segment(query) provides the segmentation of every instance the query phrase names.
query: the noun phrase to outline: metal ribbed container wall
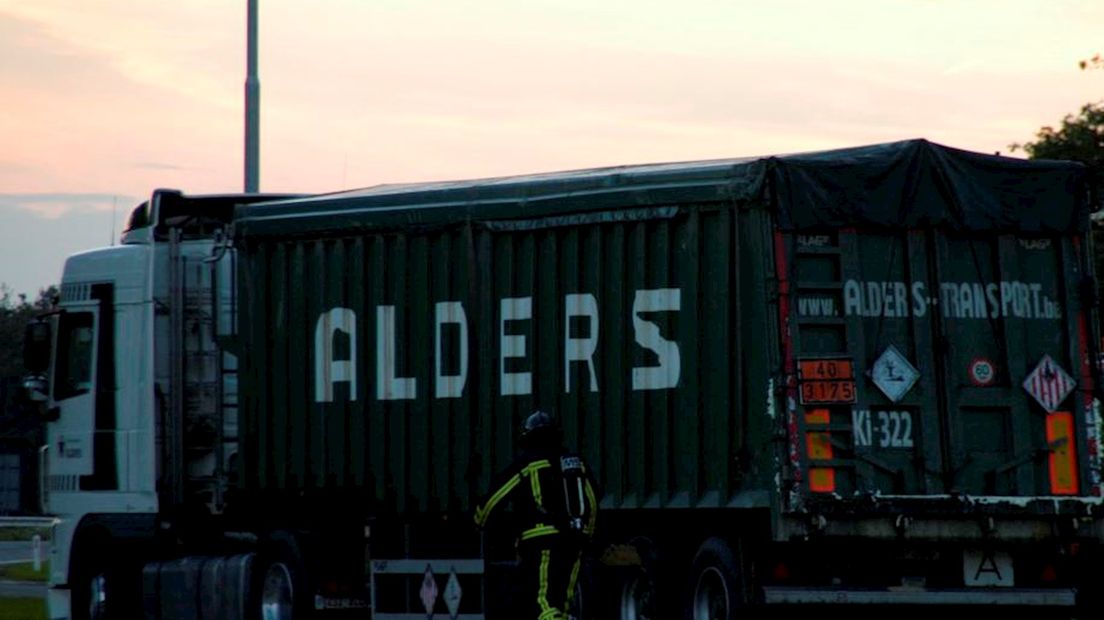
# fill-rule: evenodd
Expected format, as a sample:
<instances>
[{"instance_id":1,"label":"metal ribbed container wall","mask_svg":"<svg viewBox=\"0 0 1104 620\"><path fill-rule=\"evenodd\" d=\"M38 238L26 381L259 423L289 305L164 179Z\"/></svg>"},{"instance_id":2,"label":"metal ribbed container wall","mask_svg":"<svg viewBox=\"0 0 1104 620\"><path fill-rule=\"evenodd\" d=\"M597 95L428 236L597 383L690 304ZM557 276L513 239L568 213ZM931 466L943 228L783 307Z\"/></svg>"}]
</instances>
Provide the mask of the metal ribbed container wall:
<instances>
[{"instance_id":1,"label":"metal ribbed container wall","mask_svg":"<svg viewBox=\"0 0 1104 620\"><path fill-rule=\"evenodd\" d=\"M808 156L632 167L467 182L397 186L239 207L235 235L239 261L239 346L242 357L242 483L246 492L273 493L333 489L405 512L466 510L512 456L519 424L535 407L553 410L562 420L566 439L596 468L607 508L687 508L766 504L781 484L800 480L801 463L786 460L787 367L786 354L850 356L861 374L882 350L870 348L884 333L852 338L842 319L806 320L799 340L788 316L798 312L794 273L779 277L775 265L804 269L825 291L853 274L818 272L817 256L829 256L857 230L954 230L964 235L1025 234L1047 237L1078 235L1084 224L1081 169L1067 164L1037 164L964 153L919 140ZM825 230L833 250L808 247L799 265L796 232ZM873 264L886 259L873 239L863 245L864 275L881 273ZM931 403L907 400L918 412L946 406L932 398ZM1000 381L1010 395L1016 383L1001 367ZM821 297L846 306L848 299L830 291ZM930 275L915 264L907 282ZM936 244L940 256L965 249ZM915 258L926 241L914 237ZM802 427L789 426L791 445ZM937 442L938 427L923 429ZM1060 360L1073 363L1067 346ZM1078 269L1067 261L1068 278Z\"/></svg>"},{"instance_id":2,"label":"metal ribbed container wall","mask_svg":"<svg viewBox=\"0 0 1104 620\"><path fill-rule=\"evenodd\" d=\"M407 224L249 237L241 255L241 325L247 342L248 430L244 461L248 485L271 489L338 487L362 490L403 510L466 509L513 456L519 423L535 408L553 410L561 419L567 441L600 471L607 506L724 505L737 488L736 455L742 444L741 412L753 409L763 416L768 351L765 286L770 237L768 214L739 207L710 187L660 188L674 199L628 209L604 208L563 215L546 214L541 206L508 209L516 218L476 221L459 209L437 221L419 223L415 207ZM598 186L593 194L555 199L584 208L604 198ZM752 397L741 390L746 381L759 386Z\"/></svg>"}]
</instances>

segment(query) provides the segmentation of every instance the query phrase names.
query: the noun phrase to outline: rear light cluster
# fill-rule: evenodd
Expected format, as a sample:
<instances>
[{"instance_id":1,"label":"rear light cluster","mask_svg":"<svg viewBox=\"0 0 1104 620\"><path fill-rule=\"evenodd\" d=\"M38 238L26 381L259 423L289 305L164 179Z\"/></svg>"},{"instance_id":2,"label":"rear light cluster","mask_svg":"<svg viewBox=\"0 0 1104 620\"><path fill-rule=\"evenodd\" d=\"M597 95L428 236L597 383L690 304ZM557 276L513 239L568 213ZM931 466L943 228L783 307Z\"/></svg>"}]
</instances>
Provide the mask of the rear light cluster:
<instances>
[{"instance_id":1,"label":"rear light cluster","mask_svg":"<svg viewBox=\"0 0 1104 620\"><path fill-rule=\"evenodd\" d=\"M833 457L833 449L829 432L823 431L807 431L806 436L806 454L810 465L808 473L809 488L812 492L831 493L836 490L835 470L831 467L817 467L817 461L830 461ZM813 409L805 413L805 423L807 428L818 425L827 426L830 422L830 413L828 409Z\"/></svg>"},{"instance_id":2,"label":"rear light cluster","mask_svg":"<svg viewBox=\"0 0 1104 620\"><path fill-rule=\"evenodd\" d=\"M1048 467L1051 490L1054 495L1075 495L1079 492L1073 413L1066 411L1057 411L1048 414L1046 420L1046 437L1048 448Z\"/></svg>"},{"instance_id":3,"label":"rear light cluster","mask_svg":"<svg viewBox=\"0 0 1104 620\"><path fill-rule=\"evenodd\" d=\"M1048 470L1051 494L1056 495L1077 495L1079 491L1078 469L1073 414L1068 411L1055 411L1047 415L1045 426L1048 455ZM809 464L808 475L809 490L815 493L832 493L836 491L836 471L829 463L835 457L830 433L817 427L828 427L831 421L830 410L826 408L809 409L805 414L805 443L807 460Z\"/></svg>"}]
</instances>

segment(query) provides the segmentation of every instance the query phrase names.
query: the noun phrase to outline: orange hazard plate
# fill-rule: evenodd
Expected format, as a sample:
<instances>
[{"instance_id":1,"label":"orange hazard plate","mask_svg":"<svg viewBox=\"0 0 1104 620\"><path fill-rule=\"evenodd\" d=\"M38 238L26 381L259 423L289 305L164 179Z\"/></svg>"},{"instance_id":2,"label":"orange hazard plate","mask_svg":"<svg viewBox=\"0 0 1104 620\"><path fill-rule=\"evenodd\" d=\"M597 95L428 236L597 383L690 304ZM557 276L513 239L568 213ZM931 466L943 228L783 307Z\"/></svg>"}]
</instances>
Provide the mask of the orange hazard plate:
<instances>
[{"instance_id":1,"label":"orange hazard plate","mask_svg":"<svg viewBox=\"0 0 1104 620\"><path fill-rule=\"evenodd\" d=\"M853 362L849 359L805 359L798 361L799 378L803 381L854 379Z\"/></svg>"},{"instance_id":2,"label":"orange hazard plate","mask_svg":"<svg viewBox=\"0 0 1104 620\"><path fill-rule=\"evenodd\" d=\"M815 404L856 403L855 381L848 379L843 380L807 381L800 382L800 401L802 405Z\"/></svg>"}]
</instances>

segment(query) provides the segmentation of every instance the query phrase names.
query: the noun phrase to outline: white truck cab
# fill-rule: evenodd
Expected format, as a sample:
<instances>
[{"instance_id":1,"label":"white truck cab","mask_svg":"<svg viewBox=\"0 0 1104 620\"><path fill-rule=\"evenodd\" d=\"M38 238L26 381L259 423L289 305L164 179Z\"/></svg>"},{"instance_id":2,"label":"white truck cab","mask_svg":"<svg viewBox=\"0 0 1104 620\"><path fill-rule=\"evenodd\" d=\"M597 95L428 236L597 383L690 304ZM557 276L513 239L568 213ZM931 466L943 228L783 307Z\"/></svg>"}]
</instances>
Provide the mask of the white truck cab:
<instances>
[{"instance_id":1,"label":"white truck cab","mask_svg":"<svg viewBox=\"0 0 1104 620\"><path fill-rule=\"evenodd\" d=\"M51 541L48 604L50 618L125 618L139 611L142 572L158 559L159 539L180 539L194 514L218 515L231 480L230 470L236 449L236 360L223 344L232 331L234 254L224 243L235 204L273 198L259 195L187 196L174 190L159 190L133 211L119 245L75 254L65 261L56 309L28 326L24 359L31 374L24 383L46 421L46 444L40 450L41 499L44 512L57 517Z\"/></svg>"}]
</instances>

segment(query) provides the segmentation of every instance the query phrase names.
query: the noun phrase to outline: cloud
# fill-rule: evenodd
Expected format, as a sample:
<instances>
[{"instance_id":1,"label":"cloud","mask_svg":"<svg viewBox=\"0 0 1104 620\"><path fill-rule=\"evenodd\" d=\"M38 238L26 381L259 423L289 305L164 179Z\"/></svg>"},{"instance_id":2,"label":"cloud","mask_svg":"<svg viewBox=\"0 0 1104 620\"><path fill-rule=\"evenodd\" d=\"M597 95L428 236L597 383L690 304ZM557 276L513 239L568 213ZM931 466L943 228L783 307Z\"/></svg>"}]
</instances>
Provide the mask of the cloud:
<instances>
[{"instance_id":1,"label":"cloud","mask_svg":"<svg viewBox=\"0 0 1104 620\"><path fill-rule=\"evenodd\" d=\"M179 171L188 170L188 167L159 162L134 162L132 165L136 168L145 170L166 171Z\"/></svg>"},{"instance_id":2,"label":"cloud","mask_svg":"<svg viewBox=\"0 0 1104 620\"><path fill-rule=\"evenodd\" d=\"M119 207L130 208L137 200L130 196L102 193L0 193L0 209L17 209L29 212L46 219L56 220L62 216L74 212L86 213L111 211Z\"/></svg>"},{"instance_id":3,"label":"cloud","mask_svg":"<svg viewBox=\"0 0 1104 620\"><path fill-rule=\"evenodd\" d=\"M219 71L198 60L193 66L180 50L181 41L161 46L178 50L166 78L157 83L136 74L125 66L127 58L152 61L160 50L136 45L126 50L112 48L146 31L141 28L96 31L90 24L82 25L71 13L81 13L78 6L51 22L43 15L16 14L0 0L0 91L4 95L0 126L0 144L7 145L0 157L0 191L15 192L100 191L141 196L154 187L177 187L194 192L219 191L237 185L241 114L226 110L220 94L212 94L207 79L214 75L226 82L222 90L228 100L240 97L240 77L235 72ZM164 34L164 28L142 35L143 42ZM54 216L65 210L66 204L49 207ZM32 3L41 11L58 2ZM90 20L99 24L102 15Z\"/></svg>"},{"instance_id":4,"label":"cloud","mask_svg":"<svg viewBox=\"0 0 1104 620\"><path fill-rule=\"evenodd\" d=\"M65 257L89 249L106 246L117 240L124 221L124 213L121 207L113 229L111 212L70 210L64 217L50 219L23 209L6 209L0 206L0 281L9 285L18 293L25 293L32 297L40 288L59 283ZM0 205L7 205L9 201L5 196L0 196ZM110 198L106 203L110 209Z\"/></svg>"},{"instance_id":5,"label":"cloud","mask_svg":"<svg viewBox=\"0 0 1104 620\"><path fill-rule=\"evenodd\" d=\"M109 0L97 3L94 11L83 3L60 0L4 3L0 0L0 16L19 23L24 30L35 35L29 41L37 47L39 55L51 54L73 58L94 58L132 84L166 91L186 99L201 99L209 105L233 108L238 105L237 91L227 91L224 79L231 74L237 78L242 73L236 68L244 62L244 54L228 55L229 50L238 51L244 27L234 27L236 21L244 24L245 8L218 2L196 3L180 3L163 0L137 4L127 0ZM49 51L59 46L64 50L63 54Z\"/></svg>"}]
</instances>

